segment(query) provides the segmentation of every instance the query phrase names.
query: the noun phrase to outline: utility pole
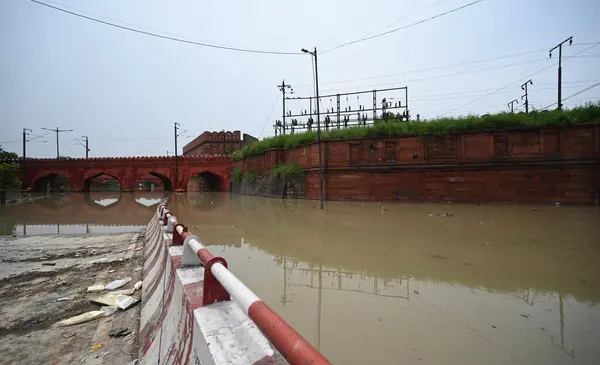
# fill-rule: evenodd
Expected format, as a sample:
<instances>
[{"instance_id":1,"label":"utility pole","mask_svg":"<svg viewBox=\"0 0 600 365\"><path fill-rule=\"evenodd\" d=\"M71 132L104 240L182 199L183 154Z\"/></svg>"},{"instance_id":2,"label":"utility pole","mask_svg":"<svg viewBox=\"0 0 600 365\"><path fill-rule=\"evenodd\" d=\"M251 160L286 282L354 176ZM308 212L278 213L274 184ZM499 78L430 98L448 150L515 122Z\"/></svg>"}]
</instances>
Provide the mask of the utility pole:
<instances>
[{"instance_id":1,"label":"utility pole","mask_svg":"<svg viewBox=\"0 0 600 365\"><path fill-rule=\"evenodd\" d=\"M89 145L89 138L87 136L83 136L81 137L85 139L85 140L86 159L90 158L89 157L89 150L90 152Z\"/></svg>"},{"instance_id":2,"label":"utility pole","mask_svg":"<svg viewBox=\"0 0 600 365\"><path fill-rule=\"evenodd\" d=\"M318 148L319 170L319 183L320 205L320 209L323 210L323 181L322 158L321 136L320 123L320 107L319 92L318 73L317 50L315 46L313 53L305 49L301 49L302 52L310 54L314 57L315 65L315 73L316 95L317 127L317 140Z\"/></svg>"},{"instance_id":3,"label":"utility pole","mask_svg":"<svg viewBox=\"0 0 600 365\"><path fill-rule=\"evenodd\" d=\"M56 142L57 160L56 158L57 164L57 170L58 188L58 192L60 192L60 163L59 142L59 133L62 132L72 132L73 130L60 129L57 127L56 129L42 128L41 129L53 132L57 133L56 134Z\"/></svg>"},{"instance_id":4,"label":"utility pole","mask_svg":"<svg viewBox=\"0 0 600 365\"><path fill-rule=\"evenodd\" d=\"M184 133L188 130L184 130L180 133L178 133L180 128L180 124L176 122L174 122L174 131L175 149L174 153L175 159L175 182L172 189L176 189L177 185L178 177L178 137L182 135ZM167 150L167 157L169 152Z\"/></svg>"},{"instance_id":5,"label":"utility pole","mask_svg":"<svg viewBox=\"0 0 600 365\"><path fill-rule=\"evenodd\" d=\"M174 122L174 138L175 150L174 154L175 158L175 179L173 189L177 189L178 173L178 157L177 152L178 148L177 144L178 136L178 131L180 124L176 122Z\"/></svg>"},{"instance_id":6,"label":"utility pole","mask_svg":"<svg viewBox=\"0 0 600 365\"><path fill-rule=\"evenodd\" d=\"M528 85L533 85L533 83L531 79L530 79L521 85L522 90L526 91L525 92L525 94L520 98L522 99L524 98L525 100L525 104L524 102L525 108L525 110L526 114L527 114L529 110L528 95Z\"/></svg>"},{"instance_id":7,"label":"utility pole","mask_svg":"<svg viewBox=\"0 0 600 365\"><path fill-rule=\"evenodd\" d=\"M291 85L287 85L285 84L285 80L283 80L281 85L277 85L279 89L282 93L282 107L283 127L283 133L285 136L286 128L286 111L285 106L286 98L285 93L286 95L286 88L290 89L291 93L293 93L293 88L292 90Z\"/></svg>"},{"instance_id":8,"label":"utility pole","mask_svg":"<svg viewBox=\"0 0 600 365\"><path fill-rule=\"evenodd\" d=\"M562 108L562 45L568 41L570 46L571 45L573 41L573 37L572 36L560 43L549 51L549 56L551 59L552 55L552 51L556 49L557 47L559 50L559 56L558 79L558 109L561 110Z\"/></svg>"},{"instance_id":9,"label":"utility pole","mask_svg":"<svg viewBox=\"0 0 600 365\"><path fill-rule=\"evenodd\" d=\"M517 103L518 105L518 99L515 99L511 101L507 104L510 109L510 112L511 114L514 113L514 106L513 108L514 103Z\"/></svg>"},{"instance_id":10,"label":"utility pole","mask_svg":"<svg viewBox=\"0 0 600 365\"><path fill-rule=\"evenodd\" d=\"M26 147L27 137L32 131L31 129L23 128L23 140L22 145L23 143L22 149L23 147L23 153L22 158L23 156L23 161L25 164L26 158Z\"/></svg>"},{"instance_id":11,"label":"utility pole","mask_svg":"<svg viewBox=\"0 0 600 365\"><path fill-rule=\"evenodd\" d=\"M74 139L76 142L84 147L85 147L86 153L86 154L85 158L87 159L89 158L89 154L88 154L90 150L89 147L89 138L86 136L84 136L80 137L85 139L85 144L84 144L80 141L76 139Z\"/></svg>"},{"instance_id":12,"label":"utility pole","mask_svg":"<svg viewBox=\"0 0 600 365\"><path fill-rule=\"evenodd\" d=\"M22 164L23 170L23 184L27 184L27 177L26 158L26 148L27 136L30 134L27 132L32 132L32 130L31 129L23 128L23 154L22 156L23 160Z\"/></svg>"}]
</instances>

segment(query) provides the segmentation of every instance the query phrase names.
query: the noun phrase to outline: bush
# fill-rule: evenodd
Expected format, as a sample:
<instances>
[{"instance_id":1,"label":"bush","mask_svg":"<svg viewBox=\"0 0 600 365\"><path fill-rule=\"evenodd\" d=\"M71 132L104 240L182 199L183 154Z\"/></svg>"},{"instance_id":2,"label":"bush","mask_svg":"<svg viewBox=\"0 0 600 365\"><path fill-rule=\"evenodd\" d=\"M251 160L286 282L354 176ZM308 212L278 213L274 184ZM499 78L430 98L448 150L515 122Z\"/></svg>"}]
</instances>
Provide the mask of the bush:
<instances>
[{"instance_id":1,"label":"bush","mask_svg":"<svg viewBox=\"0 0 600 365\"><path fill-rule=\"evenodd\" d=\"M439 135L464 132L495 132L511 128L531 126L567 126L600 120L600 102L590 103L569 110L535 111L525 114L500 113L492 115L487 114L482 116L474 115L440 118L427 121L420 121L399 122L393 119L381 120L372 126L337 129L321 132L321 140L347 140L366 137L373 138L392 138L410 135L422 136L431 135ZM316 132L311 132L283 135L266 138L261 141L251 144L232 154L232 160L238 160L250 156L260 154L271 149L287 149L294 148L300 145L317 141Z\"/></svg>"},{"instance_id":2,"label":"bush","mask_svg":"<svg viewBox=\"0 0 600 365\"><path fill-rule=\"evenodd\" d=\"M243 177L243 171L241 168L237 167L233 170L232 176L233 174L233 179L237 182L241 182Z\"/></svg>"},{"instance_id":3,"label":"bush","mask_svg":"<svg viewBox=\"0 0 600 365\"><path fill-rule=\"evenodd\" d=\"M271 175L278 178L283 177L285 177L293 175L299 175L303 173L304 173L304 169L300 168L297 164L284 164L280 163L275 166L272 170Z\"/></svg>"},{"instance_id":4,"label":"bush","mask_svg":"<svg viewBox=\"0 0 600 365\"><path fill-rule=\"evenodd\" d=\"M259 174L251 171L246 174L246 180L251 183L255 182Z\"/></svg>"}]
</instances>

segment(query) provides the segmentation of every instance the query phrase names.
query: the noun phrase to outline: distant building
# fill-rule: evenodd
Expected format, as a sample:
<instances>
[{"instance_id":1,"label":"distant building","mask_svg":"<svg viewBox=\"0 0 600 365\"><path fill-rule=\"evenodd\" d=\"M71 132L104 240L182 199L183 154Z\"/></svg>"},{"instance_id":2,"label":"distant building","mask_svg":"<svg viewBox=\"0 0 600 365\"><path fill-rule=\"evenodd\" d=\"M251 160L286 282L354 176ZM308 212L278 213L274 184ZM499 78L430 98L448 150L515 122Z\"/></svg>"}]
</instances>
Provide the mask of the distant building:
<instances>
[{"instance_id":1,"label":"distant building","mask_svg":"<svg viewBox=\"0 0 600 365\"><path fill-rule=\"evenodd\" d=\"M229 154L250 144L259 140L254 137L244 133L242 139L242 135L240 131L230 131L212 132L206 131L183 147L183 155L216 154Z\"/></svg>"}]
</instances>

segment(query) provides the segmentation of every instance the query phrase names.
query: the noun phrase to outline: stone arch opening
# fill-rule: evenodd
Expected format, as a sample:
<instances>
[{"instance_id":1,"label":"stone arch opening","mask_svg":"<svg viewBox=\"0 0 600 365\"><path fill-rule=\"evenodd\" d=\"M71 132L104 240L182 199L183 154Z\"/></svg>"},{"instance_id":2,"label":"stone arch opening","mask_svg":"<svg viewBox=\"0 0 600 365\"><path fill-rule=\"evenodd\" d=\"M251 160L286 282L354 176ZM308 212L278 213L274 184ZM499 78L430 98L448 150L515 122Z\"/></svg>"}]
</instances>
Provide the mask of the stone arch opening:
<instances>
[{"instance_id":1,"label":"stone arch opening","mask_svg":"<svg viewBox=\"0 0 600 365\"><path fill-rule=\"evenodd\" d=\"M102 172L102 173L97 174L90 177L85 180L84 191L89 192L121 192L121 184L118 178L114 176Z\"/></svg>"},{"instance_id":2,"label":"stone arch opening","mask_svg":"<svg viewBox=\"0 0 600 365\"><path fill-rule=\"evenodd\" d=\"M32 191L40 193L41 192L47 193L70 192L72 189L71 184L68 178L64 176L60 176L56 173L50 173L34 180L32 184Z\"/></svg>"},{"instance_id":3,"label":"stone arch opening","mask_svg":"<svg viewBox=\"0 0 600 365\"><path fill-rule=\"evenodd\" d=\"M154 172L150 172L143 175L136 180L136 185L135 190L140 191L172 191L172 184L171 180L167 177L161 174Z\"/></svg>"},{"instance_id":4,"label":"stone arch opening","mask_svg":"<svg viewBox=\"0 0 600 365\"><path fill-rule=\"evenodd\" d=\"M193 176L188 180L187 189L189 191L221 192L225 189L224 182L222 176L206 171L199 174Z\"/></svg>"}]
</instances>

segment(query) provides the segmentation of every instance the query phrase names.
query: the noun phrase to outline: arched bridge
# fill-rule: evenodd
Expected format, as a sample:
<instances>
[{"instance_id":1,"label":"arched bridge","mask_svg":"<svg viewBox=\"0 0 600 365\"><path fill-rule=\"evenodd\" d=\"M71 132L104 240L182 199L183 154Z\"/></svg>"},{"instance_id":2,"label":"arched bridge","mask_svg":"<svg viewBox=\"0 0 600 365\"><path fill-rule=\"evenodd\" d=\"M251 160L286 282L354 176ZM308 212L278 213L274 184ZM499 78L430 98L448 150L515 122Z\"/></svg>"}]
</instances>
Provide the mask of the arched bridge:
<instances>
[{"instance_id":1,"label":"arched bridge","mask_svg":"<svg viewBox=\"0 0 600 365\"><path fill-rule=\"evenodd\" d=\"M200 177L206 190L217 191L230 191L230 155L194 155L192 156L178 156L177 161L177 179L176 175L176 161L174 156L168 157L138 157L116 158L95 158L83 159L61 158L59 166L56 159L27 159L24 163L21 159L23 189L30 188L34 191L43 191L49 182L54 181L59 173L61 181L68 181L73 191L88 191L92 180L98 176L105 175L113 177L120 183L121 191L128 192L136 190L136 185L141 181L146 180L149 175L158 178L163 183L165 190L186 191L188 184L193 177Z\"/></svg>"}]
</instances>

